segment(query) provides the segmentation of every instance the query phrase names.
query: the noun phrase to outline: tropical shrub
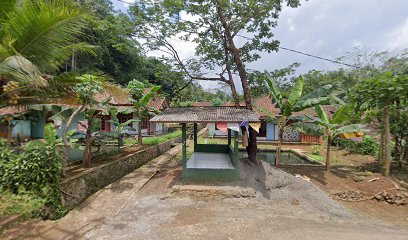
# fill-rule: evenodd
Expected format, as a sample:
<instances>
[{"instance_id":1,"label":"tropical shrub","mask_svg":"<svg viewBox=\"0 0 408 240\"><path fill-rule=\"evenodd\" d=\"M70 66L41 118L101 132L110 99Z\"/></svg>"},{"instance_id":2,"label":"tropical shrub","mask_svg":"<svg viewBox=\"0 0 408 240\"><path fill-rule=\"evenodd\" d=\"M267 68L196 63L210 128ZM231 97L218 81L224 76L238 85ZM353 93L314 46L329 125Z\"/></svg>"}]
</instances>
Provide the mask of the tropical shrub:
<instances>
[{"instance_id":1,"label":"tropical shrub","mask_svg":"<svg viewBox=\"0 0 408 240\"><path fill-rule=\"evenodd\" d=\"M314 145L310 148L312 149L312 154L318 156L320 156L320 145Z\"/></svg>"},{"instance_id":2,"label":"tropical shrub","mask_svg":"<svg viewBox=\"0 0 408 240\"><path fill-rule=\"evenodd\" d=\"M344 148L353 153L359 154L366 155L376 156L378 152L379 146L379 145L375 140L375 139L370 136L364 136L360 142L356 141L339 138L335 139L334 144L340 147Z\"/></svg>"},{"instance_id":3,"label":"tropical shrub","mask_svg":"<svg viewBox=\"0 0 408 240\"><path fill-rule=\"evenodd\" d=\"M0 189L3 191L9 191L14 194L31 195L43 200L44 205L37 214L42 217L48 219L52 219L57 218L65 213L65 209L61 206L60 195L60 184L62 169L62 157L56 146L56 132L52 125L47 125L45 129L45 143L37 142L30 142L22 148L22 153L18 155L7 149L2 139L0 149L2 159L0 166Z\"/></svg>"},{"instance_id":4,"label":"tropical shrub","mask_svg":"<svg viewBox=\"0 0 408 240\"><path fill-rule=\"evenodd\" d=\"M156 145L167 141L181 136L182 134L182 132L180 131L176 131L165 135L154 137L146 137L144 141L144 144L147 145ZM125 142L126 145L132 145L136 143L137 141L138 140L130 139L126 139Z\"/></svg>"}]
</instances>

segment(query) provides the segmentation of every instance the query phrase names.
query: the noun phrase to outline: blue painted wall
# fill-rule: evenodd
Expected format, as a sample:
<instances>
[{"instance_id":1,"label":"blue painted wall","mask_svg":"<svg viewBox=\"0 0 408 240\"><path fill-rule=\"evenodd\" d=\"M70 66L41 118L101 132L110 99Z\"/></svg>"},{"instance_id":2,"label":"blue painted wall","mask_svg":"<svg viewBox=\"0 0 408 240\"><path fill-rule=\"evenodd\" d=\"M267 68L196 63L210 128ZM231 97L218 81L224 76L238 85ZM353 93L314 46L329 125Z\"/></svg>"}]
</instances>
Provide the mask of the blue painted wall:
<instances>
[{"instance_id":1,"label":"blue painted wall","mask_svg":"<svg viewBox=\"0 0 408 240\"><path fill-rule=\"evenodd\" d=\"M266 140L270 140L271 141L275 140L275 125L272 123L267 123L267 129L266 136Z\"/></svg>"},{"instance_id":2,"label":"blue painted wall","mask_svg":"<svg viewBox=\"0 0 408 240\"><path fill-rule=\"evenodd\" d=\"M12 131L12 137L15 138L20 137L23 139L32 137L31 136L31 132L30 121L26 120L16 120L12 123L15 124Z\"/></svg>"},{"instance_id":3,"label":"blue painted wall","mask_svg":"<svg viewBox=\"0 0 408 240\"><path fill-rule=\"evenodd\" d=\"M36 139L43 139L44 137L45 118L44 113L36 111L34 111L32 115L36 119L31 122L31 138Z\"/></svg>"}]
</instances>

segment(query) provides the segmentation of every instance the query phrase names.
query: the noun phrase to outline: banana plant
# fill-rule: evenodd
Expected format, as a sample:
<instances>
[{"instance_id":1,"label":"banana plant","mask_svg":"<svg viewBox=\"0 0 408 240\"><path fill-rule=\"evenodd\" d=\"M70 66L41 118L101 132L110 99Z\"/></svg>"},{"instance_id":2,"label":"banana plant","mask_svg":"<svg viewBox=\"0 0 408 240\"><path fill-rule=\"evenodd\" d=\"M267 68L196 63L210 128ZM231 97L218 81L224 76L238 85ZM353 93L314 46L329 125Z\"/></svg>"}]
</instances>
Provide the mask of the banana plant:
<instances>
[{"instance_id":1,"label":"banana plant","mask_svg":"<svg viewBox=\"0 0 408 240\"><path fill-rule=\"evenodd\" d=\"M348 105L344 105L339 108L334 114L332 118L329 117L321 106L317 105L315 108L315 112L317 113L317 117L311 116L303 116L303 119L298 120L302 120L293 124L292 127L301 132L309 134L320 135L325 135L327 139L326 166L326 171L330 171L331 159L331 140L338 136L342 134L348 133L352 133L364 131L364 125L360 124L348 124L350 117L353 112L353 108Z\"/></svg>"},{"instance_id":2,"label":"banana plant","mask_svg":"<svg viewBox=\"0 0 408 240\"><path fill-rule=\"evenodd\" d=\"M279 128L279 134L278 145L276 149L276 156L275 165L279 165L281 157L281 152L283 137L284 134L293 121L292 116L293 112L299 112L305 109L313 107L320 104L327 104L330 99L329 93L333 86L329 85L323 86L303 96L304 79L301 77L297 78L292 88L289 92L283 91L279 86L277 80L270 75L267 75L266 81L269 94L272 104L274 104L276 108L280 110L279 113L271 112L265 109L258 109L267 115L270 120L278 124Z\"/></svg>"},{"instance_id":3,"label":"banana plant","mask_svg":"<svg viewBox=\"0 0 408 240\"><path fill-rule=\"evenodd\" d=\"M115 127L112 132L113 136L117 139L118 143L118 148L119 148L124 145L123 137L124 135L124 130L126 130L126 127L135 122L139 122L139 126L140 124L140 120L138 119L131 119L126 121L122 123L119 120L117 116L120 112L115 108L113 108L109 110L111 116L111 120L108 121L112 122ZM129 113L134 111L129 111L127 112L121 112L124 113Z\"/></svg>"},{"instance_id":4,"label":"banana plant","mask_svg":"<svg viewBox=\"0 0 408 240\"><path fill-rule=\"evenodd\" d=\"M162 86L154 86L150 88L147 88L145 86L141 81L133 80L128 84L128 88L130 92L132 97L131 101L133 104L135 109L135 113L137 117L140 121L144 118L146 118L150 115L157 113L158 110L149 108L148 105L154 98L158 93L161 87ZM141 123L138 123L138 144L142 146L142 134ZM146 89L148 90L146 93Z\"/></svg>"}]
</instances>

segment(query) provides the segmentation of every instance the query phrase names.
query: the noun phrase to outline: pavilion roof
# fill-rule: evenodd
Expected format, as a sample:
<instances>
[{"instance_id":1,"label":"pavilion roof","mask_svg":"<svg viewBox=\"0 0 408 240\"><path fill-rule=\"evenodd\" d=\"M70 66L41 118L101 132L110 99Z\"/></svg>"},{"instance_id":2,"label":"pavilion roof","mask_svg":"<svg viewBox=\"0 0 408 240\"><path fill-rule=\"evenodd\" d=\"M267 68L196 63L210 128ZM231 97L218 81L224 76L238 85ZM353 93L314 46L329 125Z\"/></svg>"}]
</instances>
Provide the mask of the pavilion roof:
<instances>
[{"instance_id":1,"label":"pavilion roof","mask_svg":"<svg viewBox=\"0 0 408 240\"><path fill-rule=\"evenodd\" d=\"M159 114L155 116L150 120L151 122L168 123L204 123L227 122L234 122L239 123L243 121L254 122L260 122L259 118L259 114L254 111L242 108L220 106L218 107L176 107L168 108L163 111Z\"/></svg>"}]
</instances>

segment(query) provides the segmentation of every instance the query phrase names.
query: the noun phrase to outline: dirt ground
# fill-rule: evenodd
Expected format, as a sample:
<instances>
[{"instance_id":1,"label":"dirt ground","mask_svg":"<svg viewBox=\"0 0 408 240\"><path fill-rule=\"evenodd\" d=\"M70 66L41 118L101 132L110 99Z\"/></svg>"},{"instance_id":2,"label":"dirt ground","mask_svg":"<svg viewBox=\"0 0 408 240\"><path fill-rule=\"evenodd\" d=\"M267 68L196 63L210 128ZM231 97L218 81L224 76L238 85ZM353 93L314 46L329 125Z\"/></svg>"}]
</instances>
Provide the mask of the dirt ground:
<instances>
[{"instance_id":1,"label":"dirt ground","mask_svg":"<svg viewBox=\"0 0 408 240\"><path fill-rule=\"evenodd\" d=\"M332 199L333 193L345 191L359 191L368 196L382 190L395 187L393 182L376 174L366 174L356 182L353 178L357 169L358 160L346 159L340 164L335 165L332 172L326 173L322 167L286 167L276 168L264 162L241 165L241 181L225 184L201 183L185 183L180 180L181 169L179 156L160 165L160 171L151 169L157 174L140 189L135 190L135 179L141 176L135 173L124 177L96 194L86 203L57 222L44 222L41 227L36 226L31 234L20 239L304 239L339 239L408 239L408 207L392 205L374 200L352 203ZM334 154L343 155L335 149ZM311 178L310 183L305 176ZM291 145L294 149L300 147Z\"/></svg>"},{"instance_id":2,"label":"dirt ground","mask_svg":"<svg viewBox=\"0 0 408 240\"><path fill-rule=\"evenodd\" d=\"M407 196L405 191L398 191L393 188L405 189L399 185L390 177L385 177L380 174L367 171L367 166L373 165L375 161L374 157L364 155L352 154L343 149L334 148L332 148L333 165L330 172L325 172L324 167L314 166L280 166L281 169L295 175L297 174L307 176L313 183L332 197L339 193L358 194L360 198L368 198L386 190L386 192L393 195L398 194ZM377 220L385 220L394 224L399 224L408 225L408 203L404 206L398 206L394 204L390 204L385 201L379 201L375 199L356 202L350 202L338 200L344 205L355 211L360 215ZM299 145L287 145L284 147L300 149L308 154L312 154L311 146ZM321 146L321 154L323 157L327 149ZM406 202L408 199L406 196Z\"/></svg>"}]
</instances>

